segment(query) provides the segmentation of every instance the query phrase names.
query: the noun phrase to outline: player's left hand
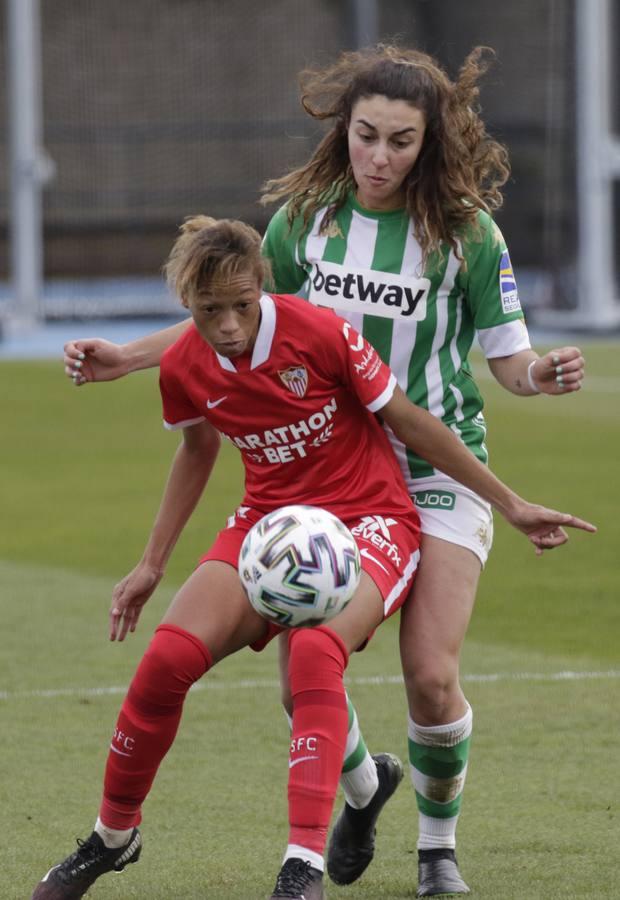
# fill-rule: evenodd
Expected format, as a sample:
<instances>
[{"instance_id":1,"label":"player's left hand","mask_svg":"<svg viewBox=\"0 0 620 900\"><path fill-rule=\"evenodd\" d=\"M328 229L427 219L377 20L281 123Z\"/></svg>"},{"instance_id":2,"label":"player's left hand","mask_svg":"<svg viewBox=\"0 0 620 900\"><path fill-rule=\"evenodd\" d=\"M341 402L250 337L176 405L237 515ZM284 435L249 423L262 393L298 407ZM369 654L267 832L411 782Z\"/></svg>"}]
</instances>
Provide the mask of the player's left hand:
<instances>
[{"instance_id":1,"label":"player's left hand","mask_svg":"<svg viewBox=\"0 0 620 900\"><path fill-rule=\"evenodd\" d=\"M143 607L155 590L163 576L163 571L152 567L142 559L133 570L114 587L109 616L109 636L112 641L123 641L128 632L133 633L136 629Z\"/></svg>"},{"instance_id":2,"label":"player's left hand","mask_svg":"<svg viewBox=\"0 0 620 900\"><path fill-rule=\"evenodd\" d=\"M552 350L535 361L530 372L535 384L542 393L553 395L563 395L580 390L585 375L585 361L578 347L564 347Z\"/></svg>"},{"instance_id":3,"label":"player's left hand","mask_svg":"<svg viewBox=\"0 0 620 900\"><path fill-rule=\"evenodd\" d=\"M524 501L520 501L516 508L504 516L513 526L524 533L536 548L536 555L541 555L545 551L565 544L569 538L565 528L574 528L591 533L597 532L596 526L578 517Z\"/></svg>"}]
</instances>

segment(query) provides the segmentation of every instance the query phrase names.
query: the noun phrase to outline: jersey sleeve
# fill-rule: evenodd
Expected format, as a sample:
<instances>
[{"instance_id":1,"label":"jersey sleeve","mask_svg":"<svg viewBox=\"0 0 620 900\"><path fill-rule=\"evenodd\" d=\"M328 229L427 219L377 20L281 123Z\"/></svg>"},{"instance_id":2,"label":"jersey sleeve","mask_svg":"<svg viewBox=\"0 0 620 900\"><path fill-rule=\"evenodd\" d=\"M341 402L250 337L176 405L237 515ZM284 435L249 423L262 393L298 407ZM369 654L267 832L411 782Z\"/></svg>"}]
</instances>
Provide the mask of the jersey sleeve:
<instances>
[{"instance_id":1,"label":"jersey sleeve","mask_svg":"<svg viewBox=\"0 0 620 900\"><path fill-rule=\"evenodd\" d=\"M480 232L463 240L464 263L459 277L474 324L480 345L486 358L512 355L531 346L519 298L517 286L507 246L501 231L489 215L479 213Z\"/></svg>"},{"instance_id":2,"label":"jersey sleeve","mask_svg":"<svg viewBox=\"0 0 620 900\"><path fill-rule=\"evenodd\" d=\"M299 224L294 223L290 230L287 215L287 207L283 206L278 210L269 223L262 244L263 255L270 261L273 275L273 292L281 294L295 294L302 286L306 278L306 273L303 267L299 265L297 257L297 243L300 228Z\"/></svg>"},{"instance_id":3,"label":"jersey sleeve","mask_svg":"<svg viewBox=\"0 0 620 900\"><path fill-rule=\"evenodd\" d=\"M385 364L373 346L345 320L334 314L332 318L336 329L335 339L338 362L340 366L340 376L349 389L354 392L362 404L371 412L377 412L388 403L394 393L397 384L396 379L389 367ZM325 351L333 355L332 342L324 341Z\"/></svg>"},{"instance_id":4,"label":"jersey sleeve","mask_svg":"<svg viewBox=\"0 0 620 900\"><path fill-rule=\"evenodd\" d=\"M169 430L178 430L205 421L205 416L201 414L184 391L181 381L176 377L173 363L170 355L167 351L161 359L159 384L162 401L164 427Z\"/></svg>"}]
</instances>

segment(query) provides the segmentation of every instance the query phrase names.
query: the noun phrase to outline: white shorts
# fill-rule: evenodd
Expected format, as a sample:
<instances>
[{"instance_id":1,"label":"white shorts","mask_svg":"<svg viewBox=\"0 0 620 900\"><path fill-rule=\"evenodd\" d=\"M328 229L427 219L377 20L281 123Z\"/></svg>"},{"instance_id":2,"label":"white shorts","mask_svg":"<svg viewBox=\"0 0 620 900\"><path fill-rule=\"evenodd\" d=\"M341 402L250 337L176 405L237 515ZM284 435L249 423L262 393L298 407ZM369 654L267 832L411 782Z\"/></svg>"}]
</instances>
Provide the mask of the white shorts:
<instances>
[{"instance_id":1,"label":"white shorts","mask_svg":"<svg viewBox=\"0 0 620 900\"><path fill-rule=\"evenodd\" d=\"M411 494L421 519L421 532L467 548L477 556L484 568L493 540L493 518L491 506L476 494L445 475L437 475L432 477L413 480Z\"/></svg>"}]
</instances>

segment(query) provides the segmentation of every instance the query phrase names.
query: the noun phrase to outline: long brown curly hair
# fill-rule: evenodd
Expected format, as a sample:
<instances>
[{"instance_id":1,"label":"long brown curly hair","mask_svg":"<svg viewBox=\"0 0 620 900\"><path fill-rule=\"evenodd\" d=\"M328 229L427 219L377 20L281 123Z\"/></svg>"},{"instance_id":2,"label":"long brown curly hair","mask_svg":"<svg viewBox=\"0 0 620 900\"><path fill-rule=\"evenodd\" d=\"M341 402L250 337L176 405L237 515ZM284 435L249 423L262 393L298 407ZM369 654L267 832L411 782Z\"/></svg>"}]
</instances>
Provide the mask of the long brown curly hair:
<instances>
[{"instance_id":1,"label":"long brown curly hair","mask_svg":"<svg viewBox=\"0 0 620 900\"><path fill-rule=\"evenodd\" d=\"M307 163L284 176L265 182L261 199L262 204L289 198L288 219L290 225L302 213L305 227L320 207L329 204L320 229L325 231L355 185L349 157L347 134L353 106L359 99L378 95L393 100L404 100L424 113L426 124L423 146L417 160L404 181L407 211L414 222L414 232L425 256L447 242L458 253L457 238L467 224L475 224L480 209L490 213L501 206L503 199L500 189L510 174L507 149L490 137L480 116L478 80L487 70L494 53L489 47L476 47L467 56L454 83L433 58L421 52L392 45L381 44L363 50L342 53L336 63L323 69L306 69L300 74L301 100L304 109L314 120L333 120L333 125L321 141Z\"/></svg>"}]
</instances>

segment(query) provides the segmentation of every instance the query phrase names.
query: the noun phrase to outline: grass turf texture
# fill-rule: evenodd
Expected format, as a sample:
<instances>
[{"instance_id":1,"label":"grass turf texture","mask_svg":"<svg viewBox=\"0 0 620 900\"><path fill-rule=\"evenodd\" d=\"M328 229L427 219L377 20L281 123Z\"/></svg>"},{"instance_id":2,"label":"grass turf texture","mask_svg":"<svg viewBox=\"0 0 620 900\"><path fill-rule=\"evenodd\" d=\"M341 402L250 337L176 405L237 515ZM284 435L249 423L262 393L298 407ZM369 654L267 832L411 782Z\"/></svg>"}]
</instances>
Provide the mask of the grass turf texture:
<instances>
[{"instance_id":1,"label":"grass turf texture","mask_svg":"<svg viewBox=\"0 0 620 900\"><path fill-rule=\"evenodd\" d=\"M617 742L619 719L616 459L620 436L616 347L598 344L587 349L590 388L574 398L520 400L484 379L491 457L496 472L527 497L592 519L599 527L598 536L573 535L569 546L536 560L526 541L496 517L496 543L483 580L463 659L464 685L475 712L475 731L458 846L464 876L480 899L616 898L618 841ZM175 585L180 584L241 496L241 470L234 450L225 446L208 492L174 553L166 579L145 610L138 633L120 645L107 642L107 611L112 585L138 561L177 439L162 430L155 374L145 373L115 384L73 390L56 363L0 363L5 388L0 583L4 642L0 698L3 749L0 812L3 840L0 898L23 900L46 869L71 850L75 835L87 836L96 813L107 743L124 690ZM286 840L286 723L279 707L274 646L260 655L244 652L218 666L190 696L179 735L145 806L143 858L120 877L105 877L91 891L93 898L204 898L245 900L269 896ZM352 658L347 677L371 749L406 753L404 692L399 682L396 621L381 627L367 651ZM404 783L381 820L376 861L357 885L342 889L328 884L328 896L394 900L415 896L415 818L412 788ZM562 672L582 673L579 678L557 677Z\"/></svg>"}]
</instances>

